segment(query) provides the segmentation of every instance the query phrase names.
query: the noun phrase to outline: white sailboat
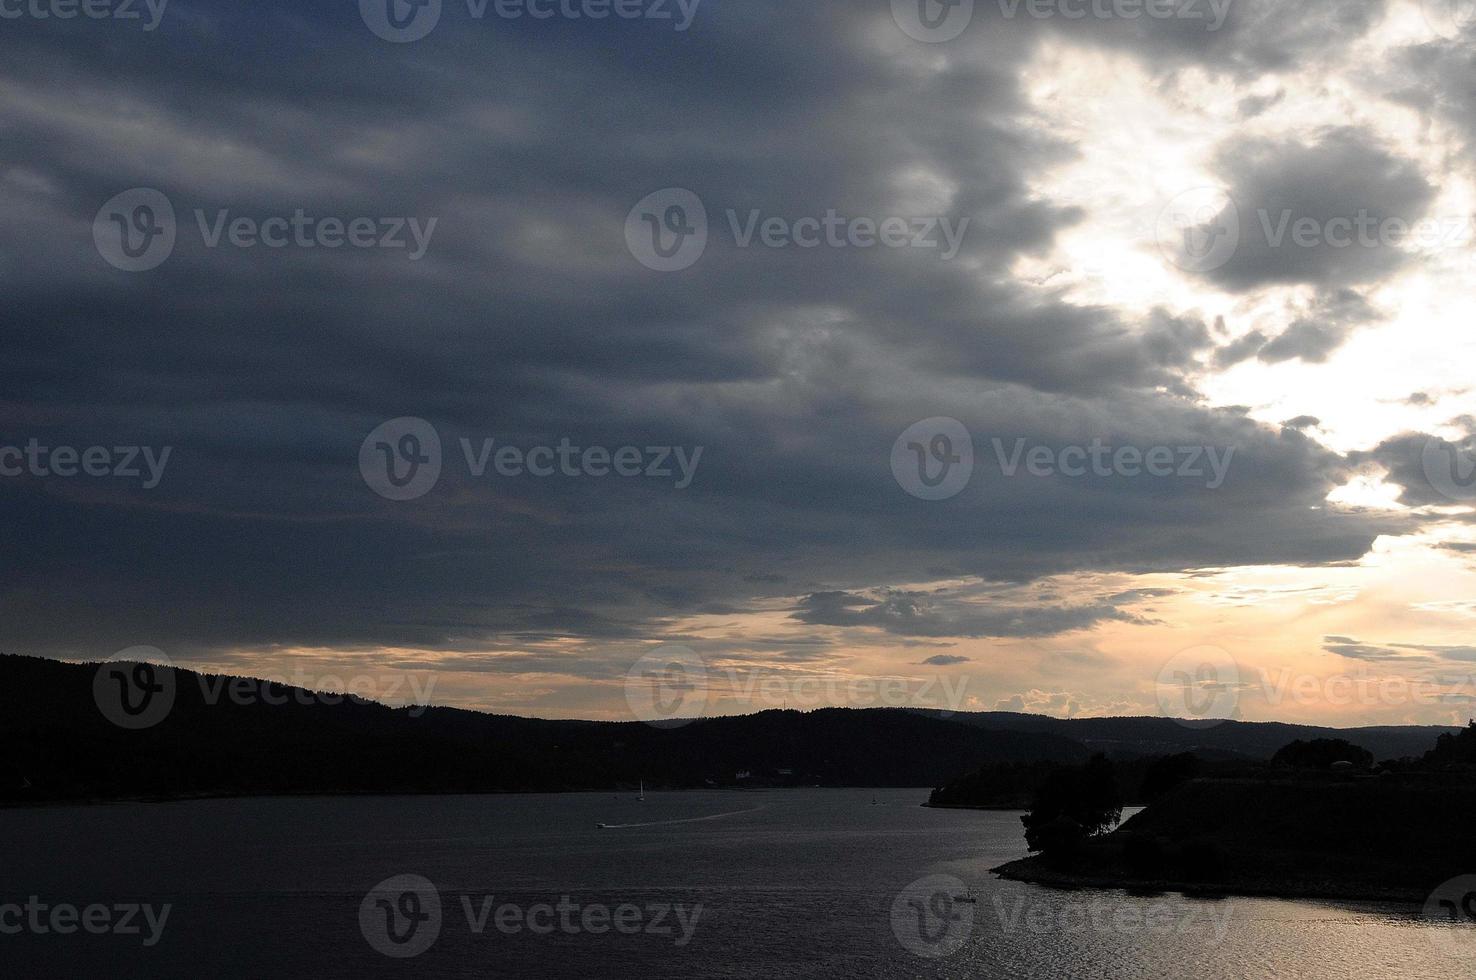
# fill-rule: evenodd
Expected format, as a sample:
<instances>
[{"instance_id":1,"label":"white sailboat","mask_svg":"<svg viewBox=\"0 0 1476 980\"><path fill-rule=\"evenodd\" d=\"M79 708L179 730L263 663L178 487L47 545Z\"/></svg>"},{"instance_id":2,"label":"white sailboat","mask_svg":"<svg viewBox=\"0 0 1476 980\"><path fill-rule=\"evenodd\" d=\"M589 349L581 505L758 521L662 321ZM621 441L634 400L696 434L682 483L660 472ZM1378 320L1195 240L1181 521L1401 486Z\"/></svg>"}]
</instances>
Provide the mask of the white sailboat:
<instances>
[{"instance_id":1,"label":"white sailboat","mask_svg":"<svg viewBox=\"0 0 1476 980\"><path fill-rule=\"evenodd\" d=\"M640 785L639 794L637 800L639 802L645 802L644 789L644 784L642 779Z\"/></svg>"}]
</instances>

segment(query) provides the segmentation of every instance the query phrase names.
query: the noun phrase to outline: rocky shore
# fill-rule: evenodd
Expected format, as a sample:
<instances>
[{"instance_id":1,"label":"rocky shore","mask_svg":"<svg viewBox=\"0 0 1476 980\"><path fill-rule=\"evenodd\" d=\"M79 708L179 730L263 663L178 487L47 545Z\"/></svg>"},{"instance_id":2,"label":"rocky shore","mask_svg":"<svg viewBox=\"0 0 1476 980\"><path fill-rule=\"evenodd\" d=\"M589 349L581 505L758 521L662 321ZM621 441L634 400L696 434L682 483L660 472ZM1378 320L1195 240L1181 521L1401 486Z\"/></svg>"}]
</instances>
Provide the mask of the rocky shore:
<instances>
[{"instance_id":1,"label":"rocky shore","mask_svg":"<svg viewBox=\"0 0 1476 980\"><path fill-rule=\"evenodd\" d=\"M1470 832L1471 813L1476 813L1476 780L1466 773L1376 776L1317 774L1269 774L1262 778L1194 779L1133 817L1114 832L1056 853L1033 856L992 869L1003 878L1065 888L1121 888L1135 891L1396 902L1424 902L1434 889L1455 876L1476 872L1476 836Z\"/></svg>"}]
</instances>

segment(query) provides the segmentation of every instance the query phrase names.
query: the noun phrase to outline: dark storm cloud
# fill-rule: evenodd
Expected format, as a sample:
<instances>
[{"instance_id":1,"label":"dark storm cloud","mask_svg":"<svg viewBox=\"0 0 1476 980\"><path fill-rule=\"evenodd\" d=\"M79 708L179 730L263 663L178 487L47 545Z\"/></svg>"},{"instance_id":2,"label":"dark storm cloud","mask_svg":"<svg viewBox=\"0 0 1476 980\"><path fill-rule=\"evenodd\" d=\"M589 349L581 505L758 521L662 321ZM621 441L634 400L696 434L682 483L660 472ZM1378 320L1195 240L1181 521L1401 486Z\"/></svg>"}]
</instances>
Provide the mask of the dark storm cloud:
<instances>
[{"instance_id":1,"label":"dark storm cloud","mask_svg":"<svg viewBox=\"0 0 1476 980\"><path fill-rule=\"evenodd\" d=\"M1298 321L1260 350L1258 355L1260 359L1269 363L1277 363L1298 358L1311 363L1321 363L1345 341L1347 334L1346 328L1336 325L1311 321Z\"/></svg>"},{"instance_id":2,"label":"dark storm cloud","mask_svg":"<svg viewBox=\"0 0 1476 980\"><path fill-rule=\"evenodd\" d=\"M840 592L815 593L803 598L793 618L811 625L875 627L898 635L968 637L1044 637L1087 628L1109 620L1136 622L1138 618L1108 603L1051 606L1042 604L1008 606L957 598L941 592L930 593L889 591L875 598Z\"/></svg>"},{"instance_id":3,"label":"dark storm cloud","mask_svg":"<svg viewBox=\"0 0 1476 980\"><path fill-rule=\"evenodd\" d=\"M1445 645L1402 643L1395 642L1382 645L1368 644L1347 636L1325 636L1323 649L1349 659L1372 661L1426 661L1435 660L1459 663L1476 661L1476 647L1464 645Z\"/></svg>"},{"instance_id":4,"label":"dark storm cloud","mask_svg":"<svg viewBox=\"0 0 1476 980\"><path fill-rule=\"evenodd\" d=\"M1241 117L1246 119L1253 118L1280 103L1285 98L1285 89L1280 89L1273 94L1262 96L1252 96L1242 99L1238 105L1238 111Z\"/></svg>"},{"instance_id":5,"label":"dark storm cloud","mask_svg":"<svg viewBox=\"0 0 1476 980\"><path fill-rule=\"evenodd\" d=\"M1468 156L1476 147L1476 90L1476 25L1467 19L1464 36L1435 38L1403 48L1393 57L1393 66L1400 70L1402 85L1389 96L1430 116L1454 124L1465 137Z\"/></svg>"},{"instance_id":6,"label":"dark storm cloud","mask_svg":"<svg viewBox=\"0 0 1476 980\"><path fill-rule=\"evenodd\" d=\"M1427 433L1407 432L1385 439L1371 450L1350 454L1350 462L1362 466L1373 465L1384 472L1386 481L1400 488L1399 502L1412 507L1429 506L1448 506L1468 500L1469 477L1458 470L1462 459L1469 459L1476 448L1476 420L1463 417L1452 422L1465 428L1466 435L1454 443Z\"/></svg>"},{"instance_id":7,"label":"dark storm cloud","mask_svg":"<svg viewBox=\"0 0 1476 980\"><path fill-rule=\"evenodd\" d=\"M1217 368L1227 368L1252 358L1266 346L1269 338L1259 330L1253 329L1243 336L1216 350L1214 356L1214 362Z\"/></svg>"},{"instance_id":8,"label":"dark storm cloud","mask_svg":"<svg viewBox=\"0 0 1476 980\"><path fill-rule=\"evenodd\" d=\"M1220 149L1217 165L1238 213L1239 243L1228 260L1206 274L1216 283L1233 291L1247 291L1271 284L1312 284L1327 290L1378 280L1408 262L1410 254L1401 247L1425 213L1436 192L1417 167L1366 131L1346 127L1326 130L1304 141L1234 140ZM1336 330L1309 322L1288 345L1288 357L1306 349L1315 353L1336 342Z\"/></svg>"},{"instance_id":9,"label":"dark storm cloud","mask_svg":"<svg viewBox=\"0 0 1476 980\"><path fill-rule=\"evenodd\" d=\"M1310 363L1322 363L1346 341L1357 327L1378 320L1379 314L1360 294L1350 289L1343 289L1319 297L1308 312L1292 322L1285 331L1262 347L1256 355L1265 363L1277 363L1297 359Z\"/></svg>"},{"instance_id":10,"label":"dark storm cloud","mask_svg":"<svg viewBox=\"0 0 1476 980\"><path fill-rule=\"evenodd\" d=\"M1072 39L1125 49L1144 55L1151 66L1167 68L1195 65L1243 76L1292 70L1328 50L1337 50L1365 35L1378 21L1386 7L1383 0L1223 0L1180 0L1172 6L1185 12L1187 16L1115 18L1053 19L1046 22ZM1241 110L1250 116L1266 107L1247 100ZM1211 7L1223 9L1223 20L1219 22Z\"/></svg>"},{"instance_id":11,"label":"dark storm cloud","mask_svg":"<svg viewBox=\"0 0 1476 980\"><path fill-rule=\"evenodd\" d=\"M1002 274L1084 216L1032 197L1028 177L1074 149L1021 124L1020 71L1049 26L1017 22L962 46L944 66L896 31L885 5L708 3L687 33L648 23L449 20L423 42L390 46L366 31L353 6L195 4L174 11L147 41L60 22L9 24L0 76L0 189L8 212L0 237L7 356L0 360L0 444L172 446L172 463L158 489L61 476L0 478L0 615L15 650L98 655L146 642L178 654L252 645L493 651L571 637L616 649L663 637L683 614L737 614L756 593L862 589L924 579L930 569L1011 582L1078 568L1147 571L1268 562L1311 565L1355 560L1400 517L1331 512L1322 499L1348 472L1348 462L1310 439L1200 404L1188 380L1214 346L1202 322L1157 311L1135 321ZM857 605L810 599L795 615L803 623L868 627L903 636L1044 635L1132 617L1111 601L997 609L899 593ZM1237 448L1229 480L1215 492L1173 481L1007 478L986 463L991 439ZM1330 135L1315 147L1229 155L1243 186L1339 208L1366 189L1392 207L1425 193L1393 159L1351 135ZM692 486L642 479L472 477L458 442L551 446L566 436L581 446L704 447ZM740 248L727 229L727 210L777 216L930 216L970 222L959 251ZM439 219L423 259L378 249L207 247L194 211L264 219L301 209L315 216ZM892 441L913 422L945 414L972 430L981 462L968 491L933 504L904 494L888 469ZM380 422L409 414L433 422L446 449L441 483L421 500L394 504L373 494L358 474L359 444ZM170 260L147 274L117 272L93 248L92 220L104 201L131 187L157 187L179 212L179 241ZM652 273L627 252L622 229L632 204L673 185L699 194L714 223L708 253L683 273ZM1210 41L1130 40L1148 56L1260 65L1313 46L1310 31L1237 49L1238 27ZM481 669L598 673L578 660L539 654L537 661L489 660ZM1309 173L1347 167L1324 199ZM1301 274L1340 278L1338 263L1316 258ZM1357 17L1323 15L1334 36L1355 31Z\"/></svg>"},{"instance_id":12,"label":"dark storm cloud","mask_svg":"<svg viewBox=\"0 0 1476 980\"><path fill-rule=\"evenodd\" d=\"M1323 650L1348 659L1374 662L1419 659L1391 647L1363 643L1351 637L1339 636L1325 636Z\"/></svg>"},{"instance_id":13,"label":"dark storm cloud","mask_svg":"<svg viewBox=\"0 0 1476 980\"><path fill-rule=\"evenodd\" d=\"M1403 649L1430 654L1444 660L1459 662L1469 662L1476 661L1476 647L1468 645L1442 645L1397 643L1392 646Z\"/></svg>"}]
</instances>

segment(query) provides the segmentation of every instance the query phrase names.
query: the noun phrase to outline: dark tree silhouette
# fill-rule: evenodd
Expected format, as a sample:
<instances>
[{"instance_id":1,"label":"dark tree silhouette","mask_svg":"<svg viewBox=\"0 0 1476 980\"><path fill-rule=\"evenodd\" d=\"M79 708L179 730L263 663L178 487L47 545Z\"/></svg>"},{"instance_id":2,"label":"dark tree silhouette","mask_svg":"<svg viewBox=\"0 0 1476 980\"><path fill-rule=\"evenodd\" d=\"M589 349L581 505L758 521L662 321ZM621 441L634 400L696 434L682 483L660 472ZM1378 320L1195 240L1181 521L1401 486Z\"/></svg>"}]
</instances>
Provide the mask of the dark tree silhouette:
<instances>
[{"instance_id":1,"label":"dark tree silhouette","mask_svg":"<svg viewBox=\"0 0 1476 980\"><path fill-rule=\"evenodd\" d=\"M1187 752L1160 758L1152 764L1145 775L1141 791L1144 801L1150 803L1186 782L1202 774L1200 761L1196 755Z\"/></svg>"},{"instance_id":2,"label":"dark tree silhouette","mask_svg":"<svg viewBox=\"0 0 1476 980\"><path fill-rule=\"evenodd\" d=\"M1103 754L1096 754L1083 767L1064 767L1055 771L1038 790L1031 810L1021 818L1025 828L1027 845L1031 851L1067 852L1085 838L1111 829L1120 819L1122 806L1121 797L1112 763Z\"/></svg>"},{"instance_id":3,"label":"dark tree silhouette","mask_svg":"<svg viewBox=\"0 0 1476 980\"><path fill-rule=\"evenodd\" d=\"M1426 764L1439 765L1465 765L1476 764L1476 719L1469 722L1468 727L1456 734L1441 734L1438 738L1435 748L1425 754L1422 761Z\"/></svg>"},{"instance_id":4,"label":"dark tree silhouette","mask_svg":"<svg viewBox=\"0 0 1476 980\"><path fill-rule=\"evenodd\" d=\"M991 806L1025 808L1029 806L1040 786L1049 778L1058 764L1049 760L1023 763L992 763L959 777L931 791L929 803L936 806ZM1081 758L1089 757L1083 746Z\"/></svg>"},{"instance_id":5,"label":"dark tree silhouette","mask_svg":"<svg viewBox=\"0 0 1476 980\"><path fill-rule=\"evenodd\" d=\"M1314 769L1325 769L1338 762L1348 762L1365 769L1373 764L1372 753L1343 739L1315 739L1309 741L1297 740L1278 750L1272 758L1273 765L1287 765L1295 768Z\"/></svg>"}]
</instances>

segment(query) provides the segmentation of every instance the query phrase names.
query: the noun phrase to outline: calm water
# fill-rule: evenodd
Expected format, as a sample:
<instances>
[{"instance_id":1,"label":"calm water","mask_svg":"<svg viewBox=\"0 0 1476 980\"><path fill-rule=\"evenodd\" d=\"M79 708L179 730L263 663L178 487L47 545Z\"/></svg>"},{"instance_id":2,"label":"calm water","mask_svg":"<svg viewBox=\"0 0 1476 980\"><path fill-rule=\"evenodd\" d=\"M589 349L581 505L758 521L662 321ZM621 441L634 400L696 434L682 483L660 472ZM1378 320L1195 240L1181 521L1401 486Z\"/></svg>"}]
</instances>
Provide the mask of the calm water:
<instances>
[{"instance_id":1,"label":"calm water","mask_svg":"<svg viewBox=\"0 0 1476 980\"><path fill-rule=\"evenodd\" d=\"M607 795L247 800L0 811L0 902L88 905L137 905L172 906L161 930L136 913L139 934L0 935L0 975L17 976L613 977L1009 977L1156 978L1468 978L1476 974L1476 942L1421 920L1416 908L1242 899L1217 902L1105 892L1063 892L995 880L987 869L1024 853L1017 814L921 809L927 791L812 791L649 794L646 803ZM436 889L417 907L398 884L381 907L365 896L383 880L419 874ZM433 934L433 942L413 959L386 957L373 943L404 953ZM976 893L977 905L954 903L950 877ZM392 921L405 945L385 940Z\"/></svg>"}]
</instances>

